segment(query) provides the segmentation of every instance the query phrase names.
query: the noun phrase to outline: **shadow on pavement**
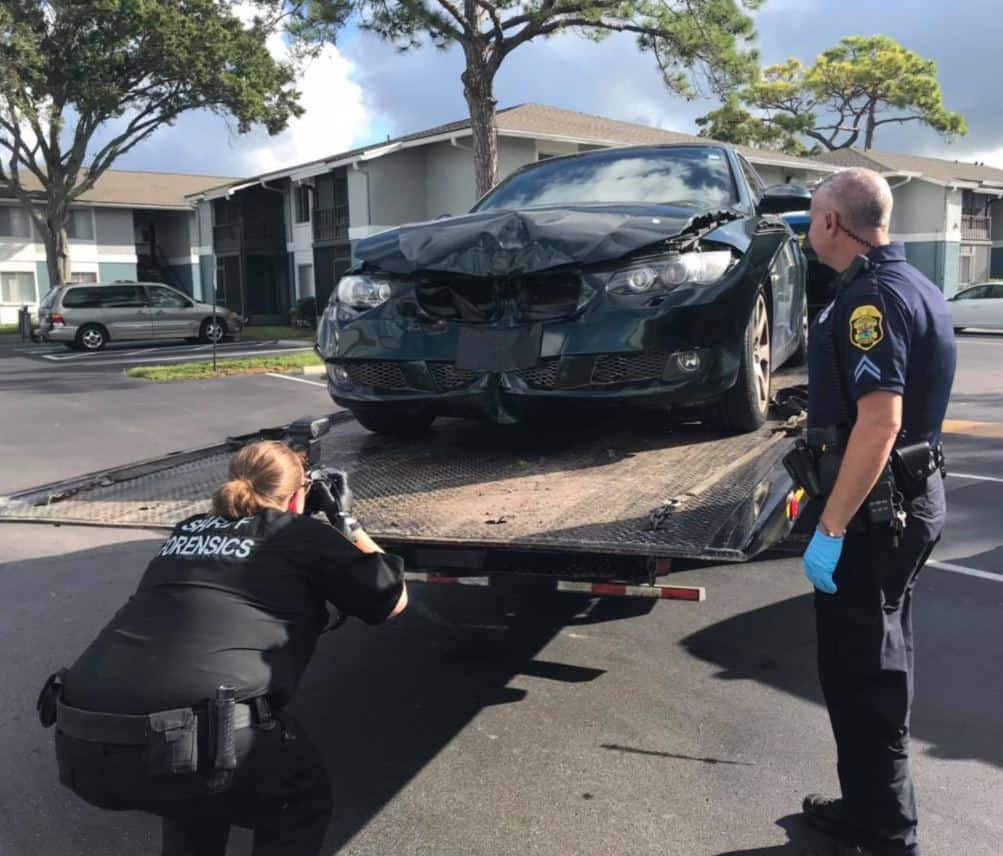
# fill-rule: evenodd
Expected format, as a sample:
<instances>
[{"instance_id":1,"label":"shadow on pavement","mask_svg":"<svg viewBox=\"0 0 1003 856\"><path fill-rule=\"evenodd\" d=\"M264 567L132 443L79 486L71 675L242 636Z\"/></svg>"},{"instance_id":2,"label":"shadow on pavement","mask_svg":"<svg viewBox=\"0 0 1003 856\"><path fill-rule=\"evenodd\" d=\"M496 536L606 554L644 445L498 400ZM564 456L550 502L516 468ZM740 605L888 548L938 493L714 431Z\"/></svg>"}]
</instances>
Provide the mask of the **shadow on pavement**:
<instances>
[{"instance_id":1,"label":"shadow on pavement","mask_svg":"<svg viewBox=\"0 0 1003 856\"><path fill-rule=\"evenodd\" d=\"M998 658L985 642L998 636L998 598L995 584L955 576L930 578L938 572L926 568L918 586L914 615L916 650L917 687L912 720L913 738L931 744L926 751L939 758L979 760L1003 768L1003 742L999 738L1000 712L1003 708L1003 676L998 667ZM817 678L814 614L810 595L803 595L731 617L685 637L682 644L689 653L720 668L717 677L726 680L753 680L823 705ZM951 585L951 597L938 597L946 585Z\"/></svg>"},{"instance_id":2,"label":"shadow on pavement","mask_svg":"<svg viewBox=\"0 0 1003 856\"><path fill-rule=\"evenodd\" d=\"M775 821L788 836L788 841L782 844L756 848L721 852L715 856L838 856L838 846L834 841L819 833L803 822L800 815L789 815Z\"/></svg>"},{"instance_id":3,"label":"shadow on pavement","mask_svg":"<svg viewBox=\"0 0 1003 856\"><path fill-rule=\"evenodd\" d=\"M559 664L536 660L536 654L566 626L630 618L651 611L654 602L625 599L597 601L509 584L489 596L457 587L412 587L414 605L397 621L374 631L355 622L323 641L293 706L325 755L334 791L335 814L324 847L329 853L342 847L486 706L520 703L528 693L506 686L520 673L574 684L594 680L604 673L585 664Z\"/></svg>"}]
</instances>

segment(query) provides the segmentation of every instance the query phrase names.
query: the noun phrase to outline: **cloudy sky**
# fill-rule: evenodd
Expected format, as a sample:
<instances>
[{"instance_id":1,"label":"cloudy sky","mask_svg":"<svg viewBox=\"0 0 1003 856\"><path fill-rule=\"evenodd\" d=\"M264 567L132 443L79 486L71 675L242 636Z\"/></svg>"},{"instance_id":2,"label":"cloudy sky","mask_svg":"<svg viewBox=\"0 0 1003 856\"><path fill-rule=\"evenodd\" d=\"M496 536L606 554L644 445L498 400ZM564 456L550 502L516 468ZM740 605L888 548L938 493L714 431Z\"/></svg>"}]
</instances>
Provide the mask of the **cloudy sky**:
<instances>
[{"instance_id":1,"label":"cloudy sky","mask_svg":"<svg viewBox=\"0 0 1003 856\"><path fill-rule=\"evenodd\" d=\"M430 47L402 55L375 38L351 28L306 69L300 83L305 114L277 138L260 131L238 136L233 124L207 113L188 114L122 158L117 168L243 176L316 158L467 117L460 81L463 57L456 49L441 53ZM970 127L969 135L949 145L934 132L914 124L880 128L875 148L956 159L979 160L1003 168L1003 98L998 94L1003 7L999 0L838 0L768 0L756 17L759 47L766 64L795 56L807 62L845 35L884 33L937 62L947 107L964 113ZM507 58L495 82L499 107L533 102L686 132L696 132L694 118L717 106L713 101L688 102L666 92L652 60L638 51L632 37L617 35L597 46L572 34L526 44Z\"/></svg>"}]
</instances>

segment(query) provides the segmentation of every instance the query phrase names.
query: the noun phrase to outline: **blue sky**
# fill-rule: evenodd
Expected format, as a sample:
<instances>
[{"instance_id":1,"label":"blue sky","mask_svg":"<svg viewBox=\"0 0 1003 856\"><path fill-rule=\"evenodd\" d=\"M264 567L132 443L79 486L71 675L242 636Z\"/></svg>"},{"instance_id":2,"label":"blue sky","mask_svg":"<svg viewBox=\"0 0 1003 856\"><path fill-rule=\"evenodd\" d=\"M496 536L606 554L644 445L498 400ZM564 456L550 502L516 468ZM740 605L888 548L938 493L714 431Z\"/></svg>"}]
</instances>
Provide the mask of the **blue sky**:
<instances>
[{"instance_id":1,"label":"blue sky","mask_svg":"<svg viewBox=\"0 0 1003 856\"><path fill-rule=\"evenodd\" d=\"M233 175L245 175L322 156L467 116L459 78L464 64L456 48L442 53L429 46L404 55L368 34L348 28L335 47L308 69L301 86L308 114L277 139L259 131L237 136L232 124L208 113L186 115L117 162L117 168ZM756 17L759 47L766 64L795 56L807 62L845 35L885 33L937 63L947 106L966 115L971 133L950 146L934 132L913 124L880 128L875 148L967 160L978 158L1003 168L1003 110L999 87L1003 4L996 0L965 0L948 4L940 0L843 0L837 3L818 0L768 0ZM695 132L694 119L716 106L716 101L687 102L665 90L652 60L638 51L632 37L616 35L597 45L571 34L527 44L508 56L496 79L495 93L500 107L534 102L687 132Z\"/></svg>"}]
</instances>

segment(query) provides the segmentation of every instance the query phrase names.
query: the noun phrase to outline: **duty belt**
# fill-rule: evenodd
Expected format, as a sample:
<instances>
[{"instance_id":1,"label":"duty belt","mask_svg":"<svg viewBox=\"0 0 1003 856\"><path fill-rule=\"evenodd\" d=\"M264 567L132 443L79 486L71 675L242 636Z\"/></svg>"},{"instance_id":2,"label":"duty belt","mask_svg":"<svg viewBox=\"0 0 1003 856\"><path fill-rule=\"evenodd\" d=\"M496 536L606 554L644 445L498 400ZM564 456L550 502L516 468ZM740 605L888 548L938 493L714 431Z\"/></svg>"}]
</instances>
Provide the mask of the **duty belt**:
<instances>
[{"instance_id":1,"label":"duty belt","mask_svg":"<svg viewBox=\"0 0 1003 856\"><path fill-rule=\"evenodd\" d=\"M156 723L163 723L168 727L173 723L180 724L193 718L198 721L200 733L207 731L208 711L204 708L183 708L140 715L115 714L98 712L76 708L58 700L56 724L60 731L71 737L91 742L127 745L143 745L148 743ZM273 722L267 701L263 697L248 703L235 704L233 726L237 730L256 724L267 726Z\"/></svg>"}]
</instances>

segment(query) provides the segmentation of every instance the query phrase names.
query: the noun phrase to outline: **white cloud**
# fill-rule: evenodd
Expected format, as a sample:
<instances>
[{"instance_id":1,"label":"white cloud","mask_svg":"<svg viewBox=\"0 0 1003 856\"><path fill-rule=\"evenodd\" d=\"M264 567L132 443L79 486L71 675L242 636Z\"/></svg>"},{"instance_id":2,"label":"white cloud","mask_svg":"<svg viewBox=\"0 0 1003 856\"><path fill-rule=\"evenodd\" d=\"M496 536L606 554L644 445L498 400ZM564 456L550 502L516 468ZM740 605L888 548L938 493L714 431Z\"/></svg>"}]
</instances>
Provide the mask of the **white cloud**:
<instances>
[{"instance_id":1,"label":"white cloud","mask_svg":"<svg viewBox=\"0 0 1003 856\"><path fill-rule=\"evenodd\" d=\"M369 141L384 121L373 109L359 80L355 62L333 45L327 45L314 58L302 61L296 86L304 112L299 118L292 119L282 133L272 137L260 125L244 135L237 133L235 120L206 111L184 113L172 126L159 128L152 137L118 160L114 166L120 169L145 169L228 176L243 176L256 174L338 153ZM95 137L92 152L126 126L130 117L126 116L102 126ZM277 60L286 61L292 58L288 45L277 34L268 41L268 49ZM247 22L253 18L253 6L246 3L236 7L237 15Z\"/></svg>"},{"instance_id":2,"label":"white cloud","mask_svg":"<svg viewBox=\"0 0 1003 856\"><path fill-rule=\"evenodd\" d=\"M368 138L375 117L367 106L362 88L354 78L355 65L334 46L326 46L319 56L306 62L298 83L301 94L300 103L305 111L303 115L290 121L288 128L272 138L259 128L241 140L241 172L265 172L284 166L315 159L352 148L361 138ZM281 40L276 39L269 45L273 53L279 59L286 58L287 51Z\"/></svg>"},{"instance_id":3,"label":"white cloud","mask_svg":"<svg viewBox=\"0 0 1003 856\"><path fill-rule=\"evenodd\" d=\"M978 152L971 156L969 160L985 164L992 167L1003 170L1003 146L993 150Z\"/></svg>"}]
</instances>

